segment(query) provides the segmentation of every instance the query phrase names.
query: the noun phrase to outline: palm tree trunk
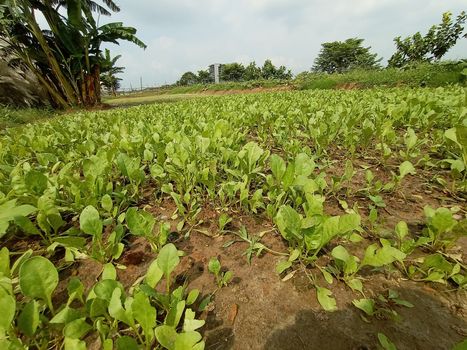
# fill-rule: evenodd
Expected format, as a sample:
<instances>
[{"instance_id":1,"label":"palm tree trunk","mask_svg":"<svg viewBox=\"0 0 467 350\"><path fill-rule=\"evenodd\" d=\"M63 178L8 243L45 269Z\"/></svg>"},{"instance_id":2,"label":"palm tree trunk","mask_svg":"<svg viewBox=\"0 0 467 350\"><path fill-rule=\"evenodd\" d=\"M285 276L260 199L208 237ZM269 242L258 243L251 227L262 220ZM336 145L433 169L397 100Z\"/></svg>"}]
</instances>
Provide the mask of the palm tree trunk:
<instances>
[{"instance_id":1,"label":"palm tree trunk","mask_svg":"<svg viewBox=\"0 0 467 350\"><path fill-rule=\"evenodd\" d=\"M50 66L53 72L60 84L64 94L64 96L67 101L68 105L77 105L77 99L74 91L71 85L66 78L61 70L60 66L52 52L40 28L35 19L31 9L26 6L24 8L27 18L27 22L30 27L33 34L38 41L46 56Z\"/></svg>"}]
</instances>

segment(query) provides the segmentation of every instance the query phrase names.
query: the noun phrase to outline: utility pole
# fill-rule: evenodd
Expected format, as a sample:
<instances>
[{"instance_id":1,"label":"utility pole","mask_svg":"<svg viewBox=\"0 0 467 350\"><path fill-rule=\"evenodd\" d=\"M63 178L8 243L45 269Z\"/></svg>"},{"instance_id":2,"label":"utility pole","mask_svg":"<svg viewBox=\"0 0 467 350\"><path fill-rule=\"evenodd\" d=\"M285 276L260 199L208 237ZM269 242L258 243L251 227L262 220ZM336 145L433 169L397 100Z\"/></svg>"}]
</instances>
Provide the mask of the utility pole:
<instances>
[{"instance_id":1,"label":"utility pole","mask_svg":"<svg viewBox=\"0 0 467 350\"><path fill-rule=\"evenodd\" d=\"M140 76L140 88L141 92L143 89L142 80L142 76Z\"/></svg>"}]
</instances>

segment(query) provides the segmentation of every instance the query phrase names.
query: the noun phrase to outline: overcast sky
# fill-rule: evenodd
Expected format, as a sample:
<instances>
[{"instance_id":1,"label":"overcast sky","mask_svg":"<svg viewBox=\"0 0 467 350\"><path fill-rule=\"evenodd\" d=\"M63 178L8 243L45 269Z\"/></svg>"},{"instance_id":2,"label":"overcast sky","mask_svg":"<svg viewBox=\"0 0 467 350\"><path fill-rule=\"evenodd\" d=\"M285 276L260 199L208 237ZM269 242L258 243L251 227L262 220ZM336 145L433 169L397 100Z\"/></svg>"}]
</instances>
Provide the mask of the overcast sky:
<instances>
[{"instance_id":1,"label":"overcast sky","mask_svg":"<svg viewBox=\"0 0 467 350\"><path fill-rule=\"evenodd\" d=\"M121 21L138 29L138 36L149 46L145 51L132 44L123 42L119 45L109 45L112 55L122 54L118 64L127 67L123 77L122 87L137 87L142 76L144 87L174 82L185 72L206 69L210 63L247 62L255 60L260 66L268 57L277 65L287 65L295 74L310 69L322 43L356 37L364 38L367 45L386 61L394 51L393 37L406 36L419 31L425 33L431 25L439 23L443 12L450 11L456 15L467 8L466 0L230 0L117 0L122 12L113 14L111 18L101 17L99 22ZM446 58L461 58L467 56L467 40L463 39L449 52Z\"/></svg>"}]
</instances>

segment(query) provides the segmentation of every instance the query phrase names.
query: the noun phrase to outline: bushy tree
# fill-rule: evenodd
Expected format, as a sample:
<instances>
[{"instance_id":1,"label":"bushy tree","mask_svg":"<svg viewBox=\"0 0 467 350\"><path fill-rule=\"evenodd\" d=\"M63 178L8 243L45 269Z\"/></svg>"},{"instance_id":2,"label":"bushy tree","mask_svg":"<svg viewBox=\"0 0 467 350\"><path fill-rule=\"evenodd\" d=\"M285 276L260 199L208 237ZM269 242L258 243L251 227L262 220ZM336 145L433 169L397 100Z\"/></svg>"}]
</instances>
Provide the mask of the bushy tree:
<instances>
[{"instance_id":1,"label":"bushy tree","mask_svg":"<svg viewBox=\"0 0 467 350\"><path fill-rule=\"evenodd\" d=\"M450 12L444 13L440 24L432 26L426 35L423 35L418 32L411 36L405 38L397 37L394 40L396 47L396 51L388 61L388 65L392 67L401 67L410 63L423 62L430 62L440 60L448 51L462 36L464 30L464 26L467 16L465 12L461 12L454 21Z\"/></svg>"},{"instance_id":2,"label":"bushy tree","mask_svg":"<svg viewBox=\"0 0 467 350\"><path fill-rule=\"evenodd\" d=\"M213 82L211 75L208 70L199 70L198 73L197 79L198 83L203 84L208 84Z\"/></svg>"},{"instance_id":3,"label":"bushy tree","mask_svg":"<svg viewBox=\"0 0 467 350\"><path fill-rule=\"evenodd\" d=\"M198 79L197 75L190 71L189 72L185 72L177 83L177 85L187 86L189 85L193 85L197 83L198 83Z\"/></svg>"},{"instance_id":4,"label":"bushy tree","mask_svg":"<svg viewBox=\"0 0 467 350\"><path fill-rule=\"evenodd\" d=\"M379 63L381 58L377 59L377 55L370 52L371 47L366 47L362 46L364 39L358 38L351 38L344 41L338 41L323 43L321 50L318 56L315 60L312 70L316 72L325 72L330 74L335 73L340 73L357 68L371 69L380 67Z\"/></svg>"},{"instance_id":5,"label":"bushy tree","mask_svg":"<svg viewBox=\"0 0 467 350\"><path fill-rule=\"evenodd\" d=\"M247 66L246 67L243 76L243 80L248 81L254 80L258 80L262 78L261 70L262 69L255 64L257 63L253 61Z\"/></svg>"},{"instance_id":6,"label":"bushy tree","mask_svg":"<svg viewBox=\"0 0 467 350\"><path fill-rule=\"evenodd\" d=\"M271 60L267 59L264 63L261 69L261 74L262 78L267 80L276 79L289 79L293 76L292 75L291 71L286 68L285 66L281 66L278 68L273 64Z\"/></svg>"},{"instance_id":7,"label":"bushy tree","mask_svg":"<svg viewBox=\"0 0 467 350\"><path fill-rule=\"evenodd\" d=\"M222 65L220 77L222 81L242 81L244 76L245 71L245 67L240 63L234 62L235 63L226 64Z\"/></svg>"}]
</instances>

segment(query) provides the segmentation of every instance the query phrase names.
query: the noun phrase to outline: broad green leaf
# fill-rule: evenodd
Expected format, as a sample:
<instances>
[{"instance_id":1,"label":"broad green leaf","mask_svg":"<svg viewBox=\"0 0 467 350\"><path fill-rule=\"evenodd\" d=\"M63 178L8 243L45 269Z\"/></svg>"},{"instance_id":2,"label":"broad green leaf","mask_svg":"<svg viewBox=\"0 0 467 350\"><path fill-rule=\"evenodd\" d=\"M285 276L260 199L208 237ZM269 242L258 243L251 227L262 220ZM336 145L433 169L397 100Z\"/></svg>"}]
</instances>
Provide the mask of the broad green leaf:
<instances>
[{"instance_id":1,"label":"broad green leaf","mask_svg":"<svg viewBox=\"0 0 467 350\"><path fill-rule=\"evenodd\" d=\"M299 249L294 249L291 253L288 259L288 261L292 262L294 261L300 256L301 252Z\"/></svg>"},{"instance_id":2,"label":"broad green leaf","mask_svg":"<svg viewBox=\"0 0 467 350\"><path fill-rule=\"evenodd\" d=\"M157 341L164 347L167 349L174 349L174 344L177 337L178 336L176 331L174 327L166 325L160 325L162 326L158 326L155 330L155 333Z\"/></svg>"},{"instance_id":3,"label":"broad green leaf","mask_svg":"<svg viewBox=\"0 0 467 350\"><path fill-rule=\"evenodd\" d=\"M436 229L437 232L442 233L451 230L457 223L457 222L453 217L452 213L449 209L445 208L438 208L430 219L429 222L432 227Z\"/></svg>"},{"instance_id":4,"label":"broad green leaf","mask_svg":"<svg viewBox=\"0 0 467 350\"><path fill-rule=\"evenodd\" d=\"M332 240L336 236L345 233L340 231L340 217L336 216L332 217L326 218L322 226L322 232L320 238L320 244L318 248L322 248L323 247Z\"/></svg>"},{"instance_id":5,"label":"broad green leaf","mask_svg":"<svg viewBox=\"0 0 467 350\"><path fill-rule=\"evenodd\" d=\"M349 233L360 229L361 219L360 215L356 214L346 214L339 217L339 230L341 234Z\"/></svg>"},{"instance_id":6,"label":"broad green leaf","mask_svg":"<svg viewBox=\"0 0 467 350\"><path fill-rule=\"evenodd\" d=\"M308 155L304 153L301 153L296 156L295 161L295 173L297 176L301 175L306 176L310 176L312 173L315 167L315 163Z\"/></svg>"},{"instance_id":7,"label":"broad green leaf","mask_svg":"<svg viewBox=\"0 0 467 350\"><path fill-rule=\"evenodd\" d=\"M137 341L133 338L128 336L123 336L118 338L117 339L115 344L116 346L116 350L140 350L140 346L139 348Z\"/></svg>"},{"instance_id":8,"label":"broad green leaf","mask_svg":"<svg viewBox=\"0 0 467 350\"><path fill-rule=\"evenodd\" d=\"M9 329L12 322L14 318L16 309L16 300L10 295L5 292L0 292L0 315L1 313L0 322L0 335L2 331L6 333Z\"/></svg>"},{"instance_id":9,"label":"broad green leaf","mask_svg":"<svg viewBox=\"0 0 467 350\"><path fill-rule=\"evenodd\" d=\"M194 289L190 291L186 299L186 305L192 305L197 299L200 293L201 292L197 289Z\"/></svg>"},{"instance_id":10,"label":"broad green leaf","mask_svg":"<svg viewBox=\"0 0 467 350\"><path fill-rule=\"evenodd\" d=\"M102 208L106 210L107 212L111 212L113 207L113 205L112 198L107 194L106 194L102 197L101 202L101 204Z\"/></svg>"},{"instance_id":11,"label":"broad green leaf","mask_svg":"<svg viewBox=\"0 0 467 350\"><path fill-rule=\"evenodd\" d=\"M32 235L40 235L40 232L28 217L24 216L18 216L14 218L15 225L16 224L24 233Z\"/></svg>"},{"instance_id":12,"label":"broad green leaf","mask_svg":"<svg viewBox=\"0 0 467 350\"><path fill-rule=\"evenodd\" d=\"M201 341L202 337L199 333L195 331L190 331L192 332L186 332L179 334L175 340L174 345L174 350L182 350L193 349L193 348L197 343Z\"/></svg>"},{"instance_id":13,"label":"broad green leaf","mask_svg":"<svg viewBox=\"0 0 467 350\"><path fill-rule=\"evenodd\" d=\"M445 131L444 136L448 139L452 141L461 148L463 148L462 147L457 138L457 132L456 128L452 128Z\"/></svg>"},{"instance_id":14,"label":"broad green leaf","mask_svg":"<svg viewBox=\"0 0 467 350\"><path fill-rule=\"evenodd\" d=\"M35 170L30 170L25 176L24 181L25 179L25 184L29 191L41 195L47 188L48 180L47 176L40 172Z\"/></svg>"},{"instance_id":15,"label":"broad green leaf","mask_svg":"<svg viewBox=\"0 0 467 350\"><path fill-rule=\"evenodd\" d=\"M67 350L86 350L87 348L86 344L84 341L74 338L65 338L64 341L64 349Z\"/></svg>"},{"instance_id":16,"label":"broad green leaf","mask_svg":"<svg viewBox=\"0 0 467 350\"><path fill-rule=\"evenodd\" d=\"M383 348L385 350L397 350L397 348L389 339L389 338L382 333L378 333L378 339L380 344Z\"/></svg>"},{"instance_id":17,"label":"broad green leaf","mask_svg":"<svg viewBox=\"0 0 467 350\"><path fill-rule=\"evenodd\" d=\"M219 275L221 269L221 265L218 259L214 257L212 258L211 258L208 264L208 268L210 272L217 276L218 275Z\"/></svg>"},{"instance_id":18,"label":"broad green leaf","mask_svg":"<svg viewBox=\"0 0 467 350\"><path fill-rule=\"evenodd\" d=\"M385 240L381 239L383 247L379 248L377 244L373 244L367 247L364 256L361 266L370 265L368 266L379 267L395 262L393 261L400 261L405 260L406 254L397 249L393 247Z\"/></svg>"},{"instance_id":19,"label":"broad green leaf","mask_svg":"<svg viewBox=\"0 0 467 350\"><path fill-rule=\"evenodd\" d=\"M367 299L363 298L365 299L353 300L352 302L354 306L355 306L369 316L373 316L375 312L375 304L374 300L370 299Z\"/></svg>"},{"instance_id":20,"label":"broad green leaf","mask_svg":"<svg viewBox=\"0 0 467 350\"><path fill-rule=\"evenodd\" d=\"M174 244L170 243L161 248L157 259L157 263L160 268L163 272L166 277L170 275L171 273L179 263L180 259L179 258L177 249Z\"/></svg>"},{"instance_id":21,"label":"broad green leaf","mask_svg":"<svg viewBox=\"0 0 467 350\"><path fill-rule=\"evenodd\" d=\"M408 233L408 227L406 222L404 221L400 221L396 226L395 231L399 240L402 241L404 238Z\"/></svg>"},{"instance_id":22,"label":"broad green leaf","mask_svg":"<svg viewBox=\"0 0 467 350\"><path fill-rule=\"evenodd\" d=\"M405 161L399 166L400 178L402 178L409 174L414 175L416 174L416 171L413 165L410 161Z\"/></svg>"},{"instance_id":23,"label":"broad green leaf","mask_svg":"<svg viewBox=\"0 0 467 350\"><path fill-rule=\"evenodd\" d=\"M338 245L340 246L336 246L332 251L331 254L335 259L339 260L343 263L344 267L344 271L343 272L347 275L352 274L356 272L358 268L357 260L354 256L349 254L347 250L342 246Z\"/></svg>"},{"instance_id":24,"label":"broad green leaf","mask_svg":"<svg viewBox=\"0 0 467 350\"><path fill-rule=\"evenodd\" d=\"M81 230L86 233L93 236L100 237L102 233L103 224L100 218L99 212L92 206L88 206L81 212L79 221Z\"/></svg>"},{"instance_id":25,"label":"broad green leaf","mask_svg":"<svg viewBox=\"0 0 467 350\"><path fill-rule=\"evenodd\" d=\"M69 306L65 306L62 310L57 313L50 321L51 324L67 324L75 320L83 317L83 315L81 311L70 307Z\"/></svg>"},{"instance_id":26,"label":"broad green leaf","mask_svg":"<svg viewBox=\"0 0 467 350\"><path fill-rule=\"evenodd\" d=\"M280 274L286 270L290 267L292 266L292 262L291 262L287 260L280 260L276 265L276 271L279 275Z\"/></svg>"},{"instance_id":27,"label":"broad green leaf","mask_svg":"<svg viewBox=\"0 0 467 350\"><path fill-rule=\"evenodd\" d=\"M93 327L87 323L85 318L81 318L70 322L70 323L66 324L63 330L63 335L67 338L76 339L80 339L84 336L90 331L91 331Z\"/></svg>"},{"instance_id":28,"label":"broad green leaf","mask_svg":"<svg viewBox=\"0 0 467 350\"><path fill-rule=\"evenodd\" d=\"M10 278L10 253L7 247L3 247L0 251L0 276L2 275L8 278Z\"/></svg>"},{"instance_id":29,"label":"broad green leaf","mask_svg":"<svg viewBox=\"0 0 467 350\"><path fill-rule=\"evenodd\" d=\"M113 293L116 288L123 290L123 288L119 282L114 280L108 279L100 281L99 282L95 284L93 290L96 296L101 299L105 300L108 302L110 302Z\"/></svg>"},{"instance_id":30,"label":"broad green leaf","mask_svg":"<svg viewBox=\"0 0 467 350\"><path fill-rule=\"evenodd\" d=\"M284 175L286 170L286 165L284 160L279 156L275 154L272 154L270 158L270 162L271 170L275 178L280 181Z\"/></svg>"},{"instance_id":31,"label":"broad green leaf","mask_svg":"<svg viewBox=\"0 0 467 350\"><path fill-rule=\"evenodd\" d=\"M334 258L342 261L345 262L349 261L350 257L350 255L346 249L343 246L339 245L338 244L331 252L331 254Z\"/></svg>"},{"instance_id":32,"label":"broad green leaf","mask_svg":"<svg viewBox=\"0 0 467 350\"><path fill-rule=\"evenodd\" d=\"M114 348L112 339L105 339L102 345L102 349L105 350L113 350ZM123 345L124 349L131 349L131 343L130 346L126 346L127 344L122 344L121 346Z\"/></svg>"},{"instance_id":33,"label":"broad green leaf","mask_svg":"<svg viewBox=\"0 0 467 350\"><path fill-rule=\"evenodd\" d=\"M0 205L0 239L5 233L9 226L9 222L14 220L16 217L23 216L27 216L35 212L38 209L30 205L24 205L16 206L16 199L14 199L4 203Z\"/></svg>"},{"instance_id":34,"label":"broad green leaf","mask_svg":"<svg viewBox=\"0 0 467 350\"><path fill-rule=\"evenodd\" d=\"M112 263L108 263L104 265L104 266L101 279L104 280L108 279L112 280L116 280L117 276L117 273L115 268L113 264Z\"/></svg>"},{"instance_id":35,"label":"broad green leaf","mask_svg":"<svg viewBox=\"0 0 467 350\"><path fill-rule=\"evenodd\" d=\"M148 236L152 234L155 223L155 218L149 213L143 210L139 210L133 207L127 210L125 219L129 229L132 234L139 236Z\"/></svg>"},{"instance_id":36,"label":"broad green leaf","mask_svg":"<svg viewBox=\"0 0 467 350\"><path fill-rule=\"evenodd\" d=\"M278 227L280 232L285 239L289 241L295 239L299 239L300 237L302 222L300 215L290 206L281 206L275 218L275 222Z\"/></svg>"},{"instance_id":37,"label":"broad green leaf","mask_svg":"<svg viewBox=\"0 0 467 350\"><path fill-rule=\"evenodd\" d=\"M22 333L31 338L35 333L40 322L39 307L38 303L34 300L31 300L25 305L18 318L17 324Z\"/></svg>"},{"instance_id":38,"label":"broad green leaf","mask_svg":"<svg viewBox=\"0 0 467 350\"><path fill-rule=\"evenodd\" d=\"M19 284L22 292L26 297L42 299L48 303L49 308L52 308L51 297L53 292L58 284L58 272L54 265L46 258L39 256L35 256L25 261L21 266L19 272Z\"/></svg>"},{"instance_id":39,"label":"broad green leaf","mask_svg":"<svg viewBox=\"0 0 467 350\"><path fill-rule=\"evenodd\" d=\"M159 267L159 264L157 259L151 263L151 264L148 269L145 277L145 281L151 288L155 288L159 281L160 281L164 274L163 270Z\"/></svg>"},{"instance_id":40,"label":"broad green leaf","mask_svg":"<svg viewBox=\"0 0 467 350\"><path fill-rule=\"evenodd\" d=\"M352 290L357 291L358 291L363 294L363 285L360 279L356 278L354 278L347 281L346 282L346 283Z\"/></svg>"},{"instance_id":41,"label":"broad green leaf","mask_svg":"<svg viewBox=\"0 0 467 350\"><path fill-rule=\"evenodd\" d=\"M115 288L112 294L109 304L108 309L109 315L118 320L128 325L129 326L133 326L134 322L131 312L131 310L126 310L123 306L121 300L122 294L122 290L119 288Z\"/></svg>"},{"instance_id":42,"label":"broad green leaf","mask_svg":"<svg viewBox=\"0 0 467 350\"><path fill-rule=\"evenodd\" d=\"M148 298L143 292L139 292L134 295L134 299L132 304L132 308L133 316L135 319L141 326L144 332L144 334L147 340L151 341L154 337L154 333L153 329L156 324L156 316L157 318L156 310L150 303Z\"/></svg>"},{"instance_id":43,"label":"broad green leaf","mask_svg":"<svg viewBox=\"0 0 467 350\"><path fill-rule=\"evenodd\" d=\"M195 319L195 313L190 309L186 309L185 314L183 329L184 332L187 332L194 331L200 328L205 324L205 320L199 320Z\"/></svg>"},{"instance_id":44,"label":"broad green leaf","mask_svg":"<svg viewBox=\"0 0 467 350\"><path fill-rule=\"evenodd\" d=\"M186 304L184 300L180 301L176 304L177 305L172 306L167 315L164 323L170 326L177 327L179 323L183 313L185 309Z\"/></svg>"},{"instance_id":45,"label":"broad green leaf","mask_svg":"<svg viewBox=\"0 0 467 350\"><path fill-rule=\"evenodd\" d=\"M332 297L332 293L329 289L321 287L316 286L317 293L317 297L318 301L325 311L329 311L331 312L337 310L336 300Z\"/></svg>"}]
</instances>

